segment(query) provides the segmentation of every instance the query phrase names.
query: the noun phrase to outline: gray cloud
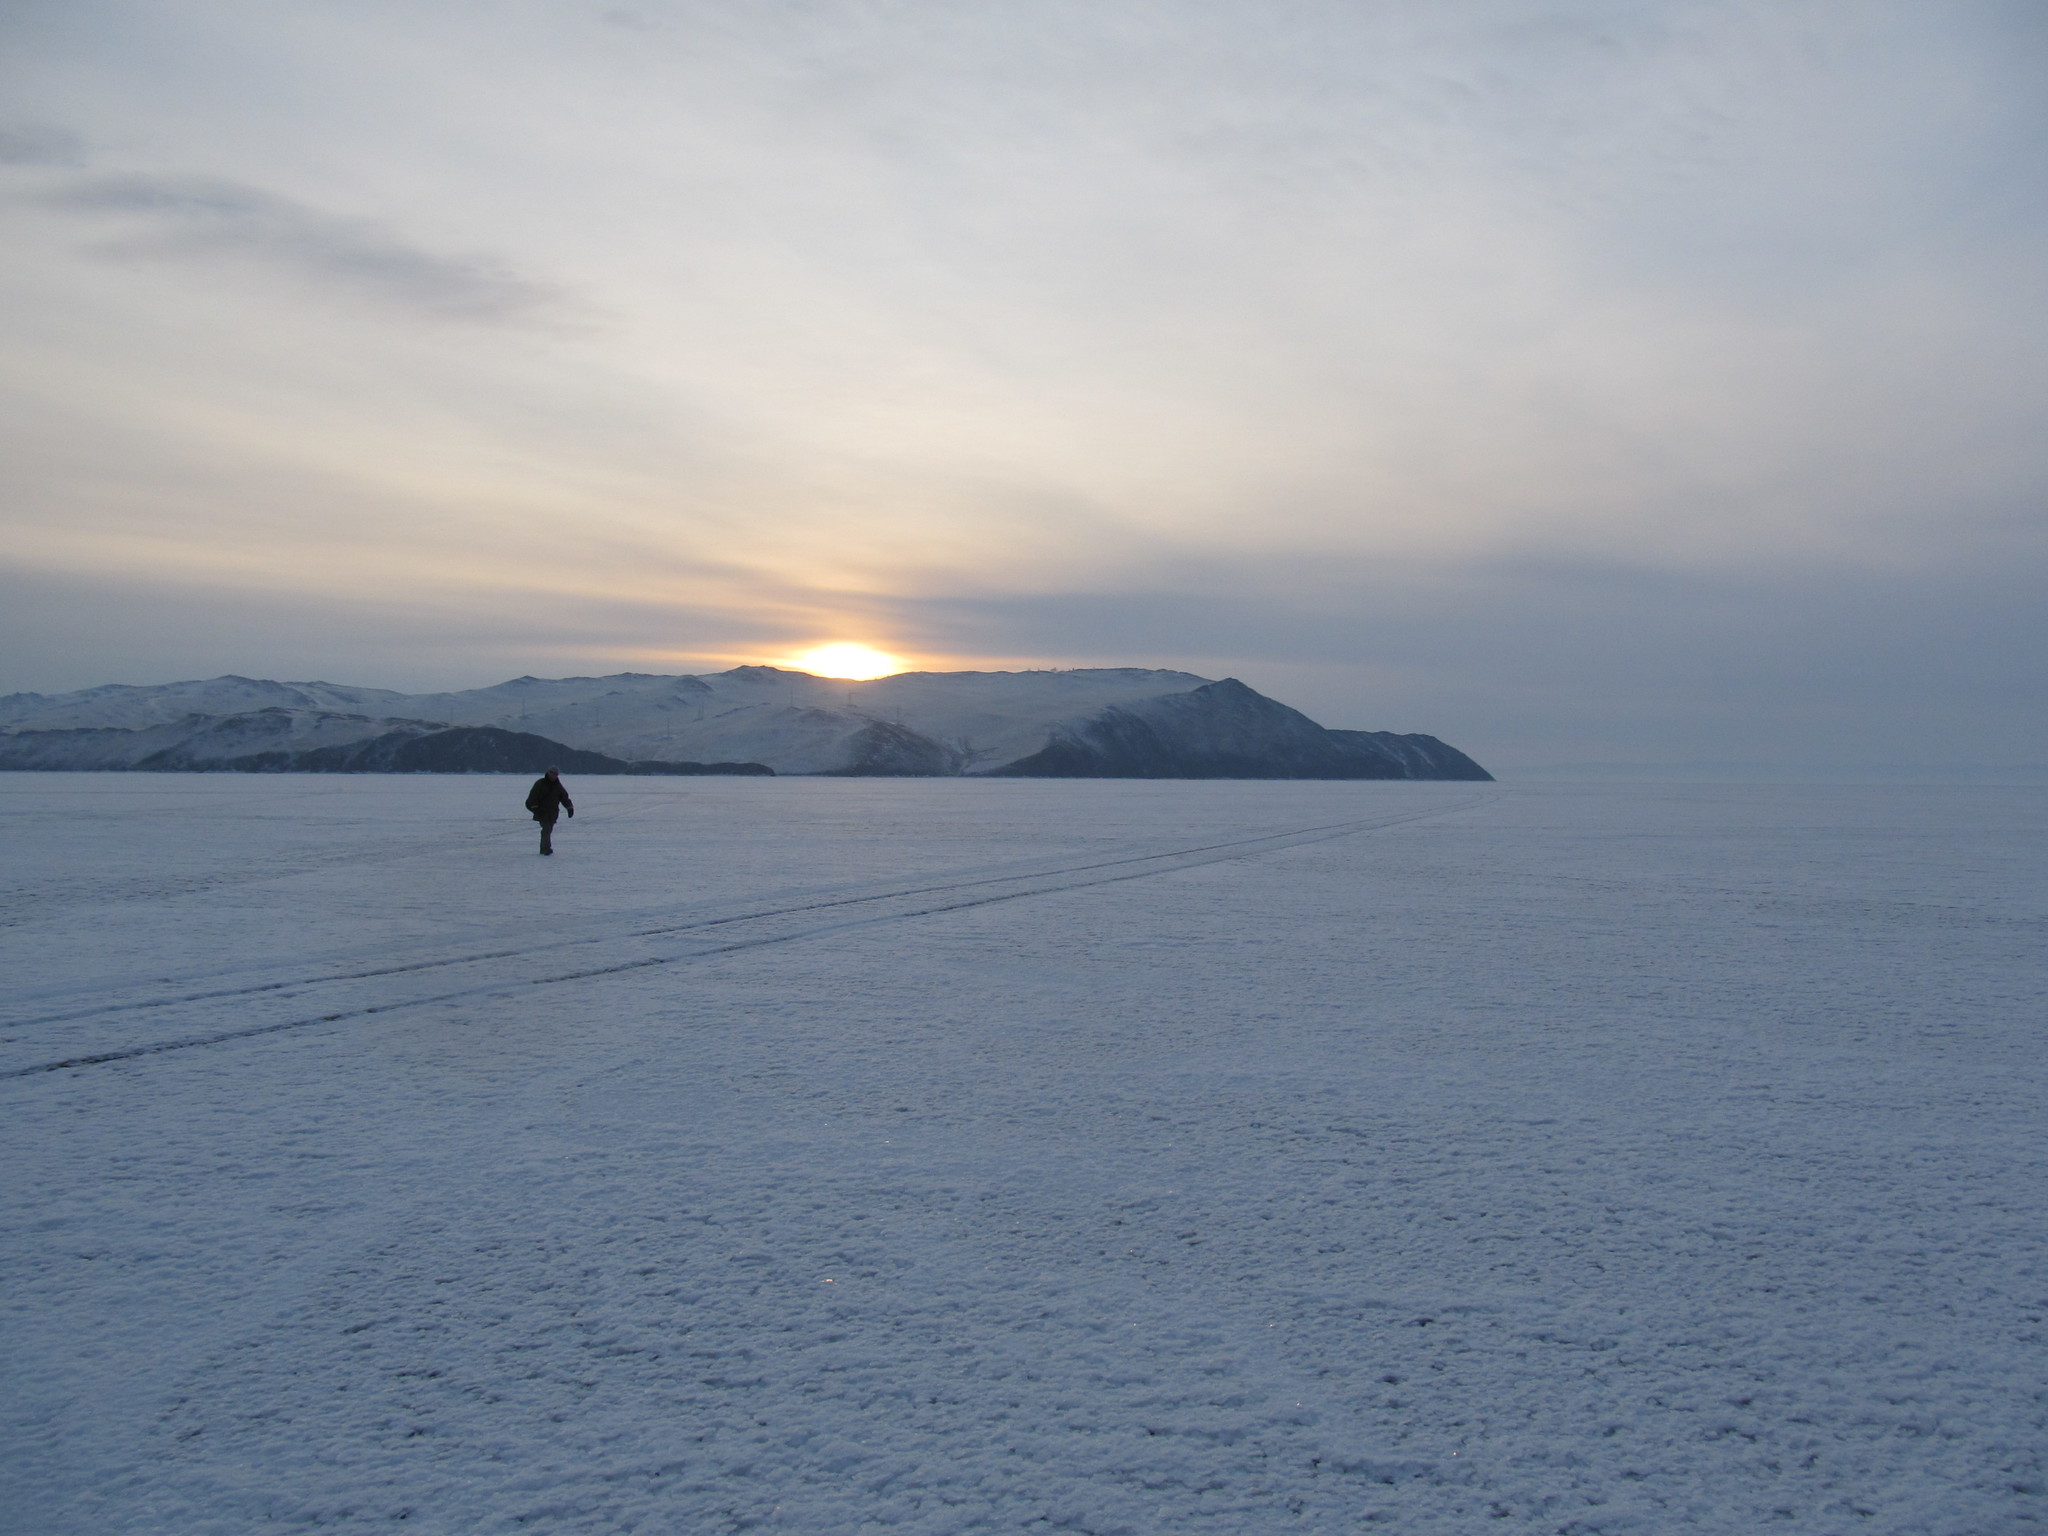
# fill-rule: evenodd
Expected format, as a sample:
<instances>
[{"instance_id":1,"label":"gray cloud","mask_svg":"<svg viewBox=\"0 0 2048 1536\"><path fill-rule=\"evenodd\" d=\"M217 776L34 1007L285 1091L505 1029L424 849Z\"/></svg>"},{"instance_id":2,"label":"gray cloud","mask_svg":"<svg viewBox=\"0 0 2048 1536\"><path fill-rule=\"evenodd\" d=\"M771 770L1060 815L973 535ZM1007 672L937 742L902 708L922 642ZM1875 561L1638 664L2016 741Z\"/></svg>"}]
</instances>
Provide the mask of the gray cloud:
<instances>
[{"instance_id":1,"label":"gray cloud","mask_svg":"<svg viewBox=\"0 0 2048 1536\"><path fill-rule=\"evenodd\" d=\"M191 176L125 175L84 180L45 195L46 205L78 214L127 217L142 223L149 232L104 247L119 256L216 257L250 260L399 309L453 319L493 321L527 319L555 304L559 293L485 260L445 256L407 244L374 222L334 216L270 191L229 180Z\"/></svg>"},{"instance_id":2,"label":"gray cloud","mask_svg":"<svg viewBox=\"0 0 2048 1536\"><path fill-rule=\"evenodd\" d=\"M57 125L32 123L0 124L0 165L31 167L76 168L84 165L88 158L85 140L75 132Z\"/></svg>"}]
</instances>

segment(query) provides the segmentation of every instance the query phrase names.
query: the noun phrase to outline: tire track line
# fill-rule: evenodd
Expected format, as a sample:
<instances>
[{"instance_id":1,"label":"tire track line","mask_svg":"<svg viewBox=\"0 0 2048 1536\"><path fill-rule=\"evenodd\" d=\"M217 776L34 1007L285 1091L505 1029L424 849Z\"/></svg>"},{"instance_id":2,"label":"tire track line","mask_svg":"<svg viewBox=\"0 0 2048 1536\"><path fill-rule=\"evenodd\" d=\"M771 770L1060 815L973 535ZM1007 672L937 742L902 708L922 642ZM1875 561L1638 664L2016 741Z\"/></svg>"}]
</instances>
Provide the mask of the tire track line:
<instances>
[{"instance_id":1,"label":"tire track line","mask_svg":"<svg viewBox=\"0 0 2048 1536\"><path fill-rule=\"evenodd\" d=\"M134 1002L99 1004L67 1011L0 1020L0 1031L232 998L281 993L347 981L362 980L539 952L568 945L606 942L643 935L614 933L531 945L500 951L485 951L394 966L214 989ZM452 833L423 847L333 855L295 867L254 874L241 874L141 893L117 892L114 900L155 899L204 894L225 886L289 879L339 868L367 867L427 858L450 849L457 851L530 832L530 820L505 818L511 824L477 832ZM603 825L640 819L659 807L643 805L620 810L585 812L582 820ZM176 981L178 977L159 977L160 984ZM66 988L74 994L87 988Z\"/></svg>"},{"instance_id":2,"label":"tire track line","mask_svg":"<svg viewBox=\"0 0 2048 1536\"><path fill-rule=\"evenodd\" d=\"M1408 816L1330 823L1212 844L1004 876L990 876L841 897L626 931L474 952L322 976L252 984L0 1021L0 1029L9 1031L203 1002L281 994L347 982L377 979L600 944L660 937L815 911L1034 880L1190 857L1196 854L1268 844L1290 846L1279 841L1321 832L1345 835L1449 813L1493 797L1477 795L1470 800Z\"/></svg>"},{"instance_id":3,"label":"tire track line","mask_svg":"<svg viewBox=\"0 0 2048 1536\"><path fill-rule=\"evenodd\" d=\"M793 932L741 939L671 955L653 956L512 982L495 982L429 995L185 1038L82 1055L0 1071L0 1081L16 1080L375 1016L406 1009L487 996L510 996L530 987L551 986L676 964L688 963L882 924L1122 883L1302 847L1452 814L1494 797L1483 796L1399 818L1333 824L1171 852L992 881L984 880L812 904L617 937L643 937L884 900L943 893L993 884L1120 868L1120 872L1089 879L939 902L907 911L880 913L822 924ZM1155 863L1168 859L1182 861L1154 869L1121 869L1130 863ZM531 951L508 951L477 956L486 960Z\"/></svg>"},{"instance_id":4,"label":"tire track line","mask_svg":"<svg viewBox=\"0 0 2048 1536\"><path fill-rule=\"evenodd\" d=\"M480 847L530 831L530 818L508 814L494 817L486 828L431 834L394 847L340 847L284 856L277 864L254 869L240 867L166 883L151 884L138 880L104 882L98 887L82 883L55 888L23 887L0 896L0 928L15 928L69 907L175 900L185 897L339 871L397 864ZM658 805L646 802L625 808L607 807L584 811L584 822L602 825L634 820L653 813ZM24 1024L85 1017L87 1012L15 1021ZM208 997L235 995L227 992L204 995Z\"/></svg>"}]
</instances>

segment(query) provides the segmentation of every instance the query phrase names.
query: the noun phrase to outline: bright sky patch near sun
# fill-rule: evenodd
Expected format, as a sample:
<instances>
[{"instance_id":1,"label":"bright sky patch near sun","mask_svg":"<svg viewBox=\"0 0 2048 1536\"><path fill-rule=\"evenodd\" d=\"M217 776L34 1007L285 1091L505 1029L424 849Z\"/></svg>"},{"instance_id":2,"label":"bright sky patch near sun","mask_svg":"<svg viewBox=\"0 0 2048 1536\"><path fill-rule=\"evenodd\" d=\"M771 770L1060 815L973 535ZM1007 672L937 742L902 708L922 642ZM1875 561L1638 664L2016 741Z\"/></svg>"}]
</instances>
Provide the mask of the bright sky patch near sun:
<instances>
[{"instance_id":1,"label":"bright sky patch near sun","mask_svg":"<svg viewBox=\"0 0 2048 1536\"><path fill-rule=\"evenodd\" d=\"M869 647L852 643L832 643L796 654L789 664L797 669L822 677L862 681L888 676L906 670L900 659Z\"/></svg>"},{"instance_id":2,"label":"bright sky patch near sun","mask_svg":"<svg viewBox=\"0 0 2048 1536\"><path fill-rule=\"evenodd\" d=\"M818 634L889 634L925 666L1162 665L1243 678L1337 725L1433 730L1493 762L1615 757L1852 757L1871 751L2045 761L2048 444L2035 419L2048 387L2048 25L2038 8L1986 0L1282 0L1001 1L557 0L75 0L0 18L0 474L0 686L46 690L237 671L427 688L604 669L697 670L786 656Z\"/></svg>"}]
</instances>

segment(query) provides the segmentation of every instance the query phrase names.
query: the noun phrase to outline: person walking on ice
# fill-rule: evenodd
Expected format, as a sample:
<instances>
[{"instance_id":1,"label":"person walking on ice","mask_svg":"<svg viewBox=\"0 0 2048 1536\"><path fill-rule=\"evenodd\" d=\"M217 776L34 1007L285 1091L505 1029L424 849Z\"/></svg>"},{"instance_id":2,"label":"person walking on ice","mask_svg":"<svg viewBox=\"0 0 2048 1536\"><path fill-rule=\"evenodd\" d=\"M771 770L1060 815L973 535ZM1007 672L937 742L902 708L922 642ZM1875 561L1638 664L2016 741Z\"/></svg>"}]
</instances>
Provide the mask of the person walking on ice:
<instances>
[{"instance_id":1,"label":"person walking on ice","mask_svg":"<svg viewBox=\"0 0 2048 1536\"><path fill-rule=\"evenodd\" d=\"M540 853L547 856L553 853L551 838L559 814L564 811L573 819L575 812L570 796L560 781L558 768L551 767L533 784L524 805L541 827Z\"/></svg>"}]
</instances>

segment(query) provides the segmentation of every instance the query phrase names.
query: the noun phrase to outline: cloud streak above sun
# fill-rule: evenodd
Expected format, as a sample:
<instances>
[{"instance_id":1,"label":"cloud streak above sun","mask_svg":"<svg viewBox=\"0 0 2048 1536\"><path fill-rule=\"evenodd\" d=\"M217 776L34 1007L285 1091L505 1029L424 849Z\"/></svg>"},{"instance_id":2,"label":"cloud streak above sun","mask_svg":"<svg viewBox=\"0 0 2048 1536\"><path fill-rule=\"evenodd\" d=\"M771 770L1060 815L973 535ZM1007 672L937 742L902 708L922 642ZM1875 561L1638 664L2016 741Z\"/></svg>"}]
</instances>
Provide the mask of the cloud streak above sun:
<instances>
[{"instance_id":1,"label":"cloud streak above sun","mask_svg":"<svg viewBox=\"0 0 2048 1536\"><path fill-rule=\"evenodd\" d=\"M447 687L523 672L695 669L792 656L850 633L931 666L1158 664L1242 677L1343 725L1438 730L1488 758L1855 756L1911 733L1971 733L1992 760L2048 755L2020 702L2040 686L2044 495L2044 29L2026 8L1988 3L1089 4L308 3L84 0L8 20L0 190L6 237L8 686L47 688L235 670Z\"/></svg>"},{"instance_id":2,"label":"cloud streak above sun","mask_svg":"<svg viewBox=\"0 0 2048 1536\"><path fill-rule=\"evenodd\" d=\"M53 209L127 220L133 232L97 248L98 254L147 259L241 260L295 275L317 288L331 288L372 299L404 311L449 318L511 319L543 307L550 297L547 289L475 261L460 260L410 247L367 221L335 218L279 195L234 182L200 177L117 176L82 180L59 188L48 198Z\"/></svg>"}]
</instances>

